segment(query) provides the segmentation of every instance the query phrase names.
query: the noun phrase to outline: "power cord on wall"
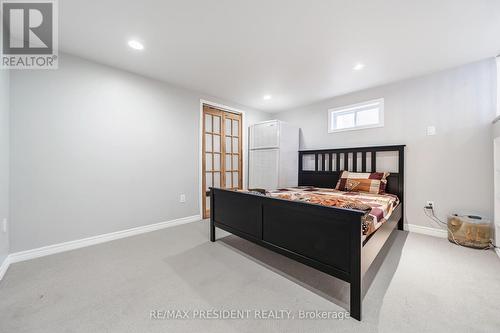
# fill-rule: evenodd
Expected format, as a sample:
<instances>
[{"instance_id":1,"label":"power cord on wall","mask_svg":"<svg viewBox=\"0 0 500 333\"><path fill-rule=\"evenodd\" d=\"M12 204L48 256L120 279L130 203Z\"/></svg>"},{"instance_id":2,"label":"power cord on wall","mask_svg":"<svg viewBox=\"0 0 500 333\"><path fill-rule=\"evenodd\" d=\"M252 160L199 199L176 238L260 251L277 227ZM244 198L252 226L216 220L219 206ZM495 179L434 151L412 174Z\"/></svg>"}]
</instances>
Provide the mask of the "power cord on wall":
<instances>
[{"instance_id":1,"label":"power cord on wall","mask_svg":"<svg viewBox=\"0 0 500 333\"><path fill-rule=\"evenodd\" d=\"M452 238L453 242L457 245L467 247L461 244L455 239L454 234L449 227L447 223L441 220L435 215L434 208L432 204L427 204L429 205L424 206L423 210L425 215L434 222L438 224L439 227L444 226L448 231ZM487 250L496 248L500 248L500 247L497 246L493 244L492 240L490 240L489 245L482 249Z\"/></svg>"}]
</instances>

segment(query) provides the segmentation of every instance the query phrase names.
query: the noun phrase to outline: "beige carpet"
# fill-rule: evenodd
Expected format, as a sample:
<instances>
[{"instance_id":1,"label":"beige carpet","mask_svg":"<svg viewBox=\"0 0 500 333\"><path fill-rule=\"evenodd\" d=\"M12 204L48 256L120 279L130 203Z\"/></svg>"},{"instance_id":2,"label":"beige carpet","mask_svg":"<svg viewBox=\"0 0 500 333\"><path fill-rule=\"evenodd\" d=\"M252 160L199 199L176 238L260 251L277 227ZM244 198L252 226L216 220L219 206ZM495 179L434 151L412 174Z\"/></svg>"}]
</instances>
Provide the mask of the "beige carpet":
<instances>
[{"instance_id":1,"label":"beige carpet","mask_svg":"<svg viewBox=\"0 0 500 333\"><path fill-rule=\"evenodd\" d=\"M500 260L494 252L459 248L442 239L399 232L373 281L374 269L365 283L371 283L363 302L363 321L330 319L316 320L298 319L301 310L320 310L332 313L348 309L348 286L343 282L233 236L212 243L208 242L208 223L201 221L189 224L12 265L0 284L0 332L288 332L498 332L500 328ZM195 310L248 310L249 318L224 320L208 319L191 319ZM188 310L190 319L150 320L151 310ZM253 319L256 313L265 314L264 310L289 310L294 319Z\"/></svg>"}]
</instances>

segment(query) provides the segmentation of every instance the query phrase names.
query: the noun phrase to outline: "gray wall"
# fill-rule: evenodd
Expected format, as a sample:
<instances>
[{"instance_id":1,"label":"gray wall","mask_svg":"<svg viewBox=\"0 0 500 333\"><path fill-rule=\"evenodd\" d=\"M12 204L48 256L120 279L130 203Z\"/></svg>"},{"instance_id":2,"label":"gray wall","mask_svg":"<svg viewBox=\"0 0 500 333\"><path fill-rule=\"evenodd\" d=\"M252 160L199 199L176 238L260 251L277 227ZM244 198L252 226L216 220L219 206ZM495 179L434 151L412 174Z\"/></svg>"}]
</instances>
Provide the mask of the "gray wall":
<instances>
[{"instance_id":1,"label":"gray wall","mask_svg":"<svg viewBox=\"0 0 500 333\"><path fill-rule=\"evenodd\" d=\"M492 215L493 206L491 121L495 114L495 79L494 61L490 60L419 78L354 93L275 115L249 110L243 107L68 55L62 54L59 71L16 71L11 73L10 103L11 107L11 160L10 249L14 252L139 226L199 214L199 99L203 98L245 110L246 125L275 117L302 127L301 148L305 149L401 143L407 144L406 194L408 223L427 226L429 222L421 211L426 200L434 200L440 217L457 210ZM385 97L385 128L327 134L327 109L380 97ZM0 177L4 176L0 193L0 216L8 214L6 185L8 180L7 153L0 156ZM8 97L2 96L2 144L6 144ZM0 94L7 94L8 81L4 74L1 79ZM437 136L426 136L427 125L436 125ZM186 193L187 203L179 203L180 193ZM0 245L8 243L6 237L0 234Z\"/></svg>"},{"instance_id":2,"label":"gray wall","mask_svg":"<svg viewBox=\"0 0 500 333\"><path fill-rule=\"evenodd\" d=\"M307 149L395 144L406 144L406 209L407 223L424 226L431 226L429 220L423 215L423 207L427 200L433 200L439 217L444 218L448 214L454 212L473 212L492 217L493 211L493 155L491 122L495 116L496 71L495 61L491 59L430 75L358 92L335 98L305 107L279 113L274 116L302 128L301 149ZM327 112L329 108L347 105L381 97L385 98L385 127L327 134ZM426 128L429 124L436 126L437 136L426 136Z\"/></svg>"},{"instance_id":3,"label":"gray wall","mask_svg":"<svg viewBox=\"0 0 500 333\"><path fill-rule=\"evenodd\" d=\"M60 57L60 69L53 71L17 71L11 75L11 218L14 223L11 228L11 252L19 251L125 229L199 214L199 122L200 98L228 104L203 95L64 54ZM269 114L245 109L247 125L269 118ZM180 193L186 194L187 203L179 203Z\"/></svg>"},{"instance_id":4,"label":"gray wall","mask_svg":"<svg viewBox=\"0 0 500 333\"><path fill-rule=\"evenodd\" d=\"M3 233L3 220L9 218L9 72L5 70L0 70L0 266L8 254L9 250L9 242L8 231Z\"/></svg>"}]
</instances>

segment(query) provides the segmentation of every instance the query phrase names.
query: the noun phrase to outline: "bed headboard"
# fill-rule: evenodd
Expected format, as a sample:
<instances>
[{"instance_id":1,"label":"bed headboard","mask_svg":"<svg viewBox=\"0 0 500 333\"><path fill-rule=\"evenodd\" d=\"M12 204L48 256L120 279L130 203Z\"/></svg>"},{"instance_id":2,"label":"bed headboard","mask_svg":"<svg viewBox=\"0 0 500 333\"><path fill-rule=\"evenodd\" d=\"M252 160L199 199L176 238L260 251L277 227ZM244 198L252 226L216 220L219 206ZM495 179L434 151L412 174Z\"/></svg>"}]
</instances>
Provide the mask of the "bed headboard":
<instances>
[{"instance_id":1,"label":"bed headboard","mask_svg":"<svg viewBox=\"0 0 500 333\"><path fill-rule=\"evenodd\" d=\"M404 151L405 145L395 145L391 146L382 146L313 150L305 150L299 151L299 167L298 182L299 186L308 186L325 187L334 188L343 170L362 172L375 172L377 169L377 153L387 153L394 152L397 165L396 170L378 170L380 171L390 171L386 192L397 195L402 203L403 202L404 192ZM306 158L310 163L304 163Z\"/></svg>"}]
</instances>

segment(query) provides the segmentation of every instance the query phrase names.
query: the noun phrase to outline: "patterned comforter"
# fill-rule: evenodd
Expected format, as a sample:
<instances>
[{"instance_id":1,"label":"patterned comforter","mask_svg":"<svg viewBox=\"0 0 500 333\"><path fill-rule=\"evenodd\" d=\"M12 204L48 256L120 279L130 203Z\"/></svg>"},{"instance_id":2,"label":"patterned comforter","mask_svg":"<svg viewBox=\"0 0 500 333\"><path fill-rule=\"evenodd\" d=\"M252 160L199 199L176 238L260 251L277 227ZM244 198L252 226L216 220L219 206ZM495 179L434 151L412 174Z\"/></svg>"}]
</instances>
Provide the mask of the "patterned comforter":
<instances>
[{"instance_id":1,"label":"patterned comforter","mask_svg":"<svg viewBox=\"0 0 500 333\"><path fill-rule=\"evenodd\" d=\"M394 209L399 203L397 196L390 194L374 194L362 192L346 192L333 189L310 187L295 187L291 188L284 188L273 191L266 192L267 196L288 200L300 201L327 206L332 206L366 211L366 215L363 217L362 230L363 238L365 238L377 230L384 222L388 220Z\"/></svg>"}]
</instances>

